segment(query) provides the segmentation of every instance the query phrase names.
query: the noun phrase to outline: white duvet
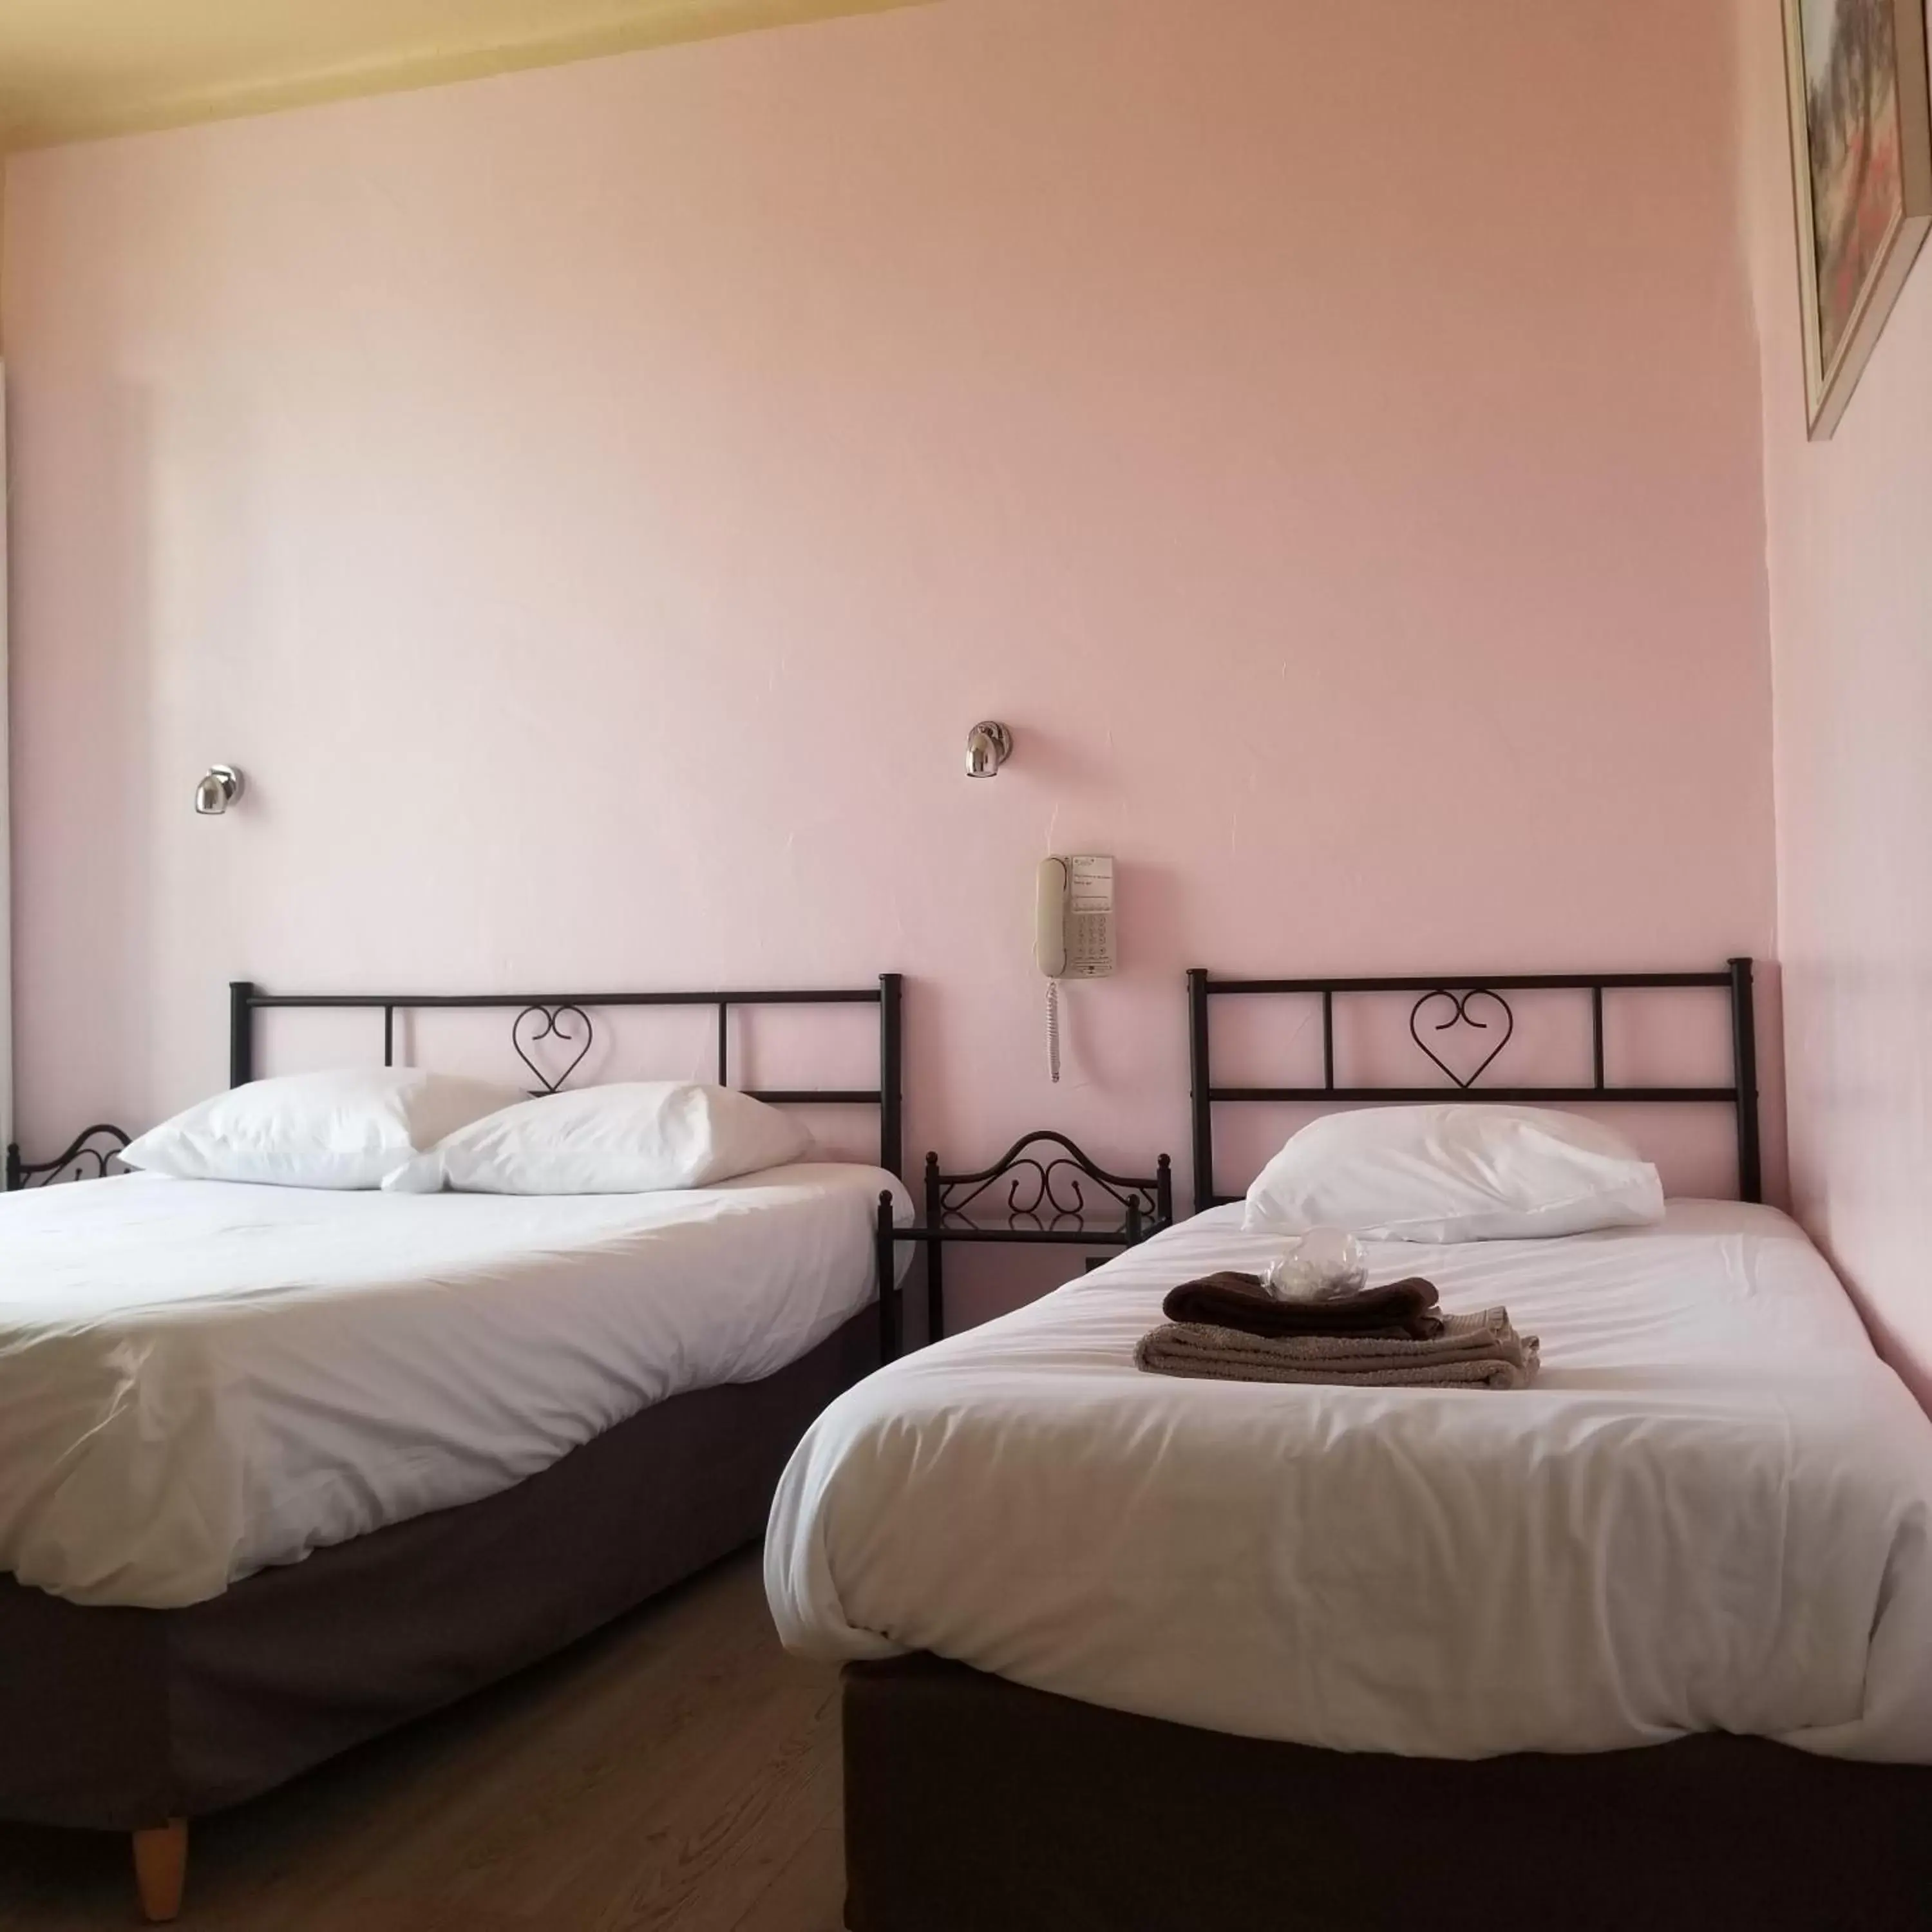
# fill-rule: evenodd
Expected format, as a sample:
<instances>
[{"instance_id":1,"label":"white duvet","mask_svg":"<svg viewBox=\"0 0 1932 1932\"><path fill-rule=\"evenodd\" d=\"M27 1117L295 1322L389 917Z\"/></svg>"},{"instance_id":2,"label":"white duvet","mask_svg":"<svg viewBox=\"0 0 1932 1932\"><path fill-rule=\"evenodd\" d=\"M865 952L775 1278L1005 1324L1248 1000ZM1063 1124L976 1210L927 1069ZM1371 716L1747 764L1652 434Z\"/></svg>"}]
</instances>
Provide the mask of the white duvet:
<instances>
[{"instance_id":1,"label":"white duvet","mask_svg":"<svg viewBox=\"0 0 1932 1932\"><path fill-rule=\"evenodd\" d=\"M1542 1336L1543 1373L1525 1393L1293 1388L1171 1380L1137 1372L1130 1358L1169 1285L1217 1268L1258 1268L1282 1238L1240 1232L1239 1206L1207 1213L1019 1312L898 1362L850 1391L814 1425L780 1484L766 1547L767 1592L784 1640L812 1656L850 1660L927 1650L1042 1689L1200 1726L1336 1748L1444 1756L1603 1750L1722 1729L1846 1756L1932 1762L1932 1424L1875 1354L1835 1277L1793 1222L1765 1208L1678 1202L1658 1227L1535 1241L1370 1246L1372 1280L1424 1274L1453 1310L1506 1303L1519 1328Z\"/></svg>"},{"instance_id":2,"label":"white duvet","mask_svg":"<svg viewBox=\"0 0 1932 1932\"><path fill-rule=\"evenodd\" d=\"M871 1166L794 1164L704 1190L647 1195L548 1198L345 1192L134 1176L16 1194L0 1202L0 1571L80 1603L177 1606L211 1597L246 1574L390 1522L503 1490L647 1406L692 1388L762 1378L809 1352L873 1297L872 1216L890 1175Z\"/></svg>"}]
</instances>

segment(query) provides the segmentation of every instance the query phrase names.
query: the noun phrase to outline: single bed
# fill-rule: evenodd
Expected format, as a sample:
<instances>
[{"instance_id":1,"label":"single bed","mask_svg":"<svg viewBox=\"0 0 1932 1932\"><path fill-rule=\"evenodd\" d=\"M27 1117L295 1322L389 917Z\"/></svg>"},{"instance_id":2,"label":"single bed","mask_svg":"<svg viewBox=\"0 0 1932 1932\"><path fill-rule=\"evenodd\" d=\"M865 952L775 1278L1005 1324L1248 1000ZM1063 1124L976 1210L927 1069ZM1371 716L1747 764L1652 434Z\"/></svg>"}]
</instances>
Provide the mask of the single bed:
<instances>
[{"instance_id":1,"label":"single bed","mask_svg":"<svg viewBox=\"0 0 1932 1932\"><path fill-rule=\"evenodd\" d=\"M860 991L412 999L232 992L232 1084L252 1077L254 1016L266 1007L345 1005L381 1010L385 1065L394 1058L397 1016L422 1005L506 1008L552 1030L588 1028L599 1006L704 1004L717 1009L718 1083L729 1084L731 1012L750 1006L876 1004L880 1018L876 1087L747 1090L769 1102L878 1108L880 1162L804 1161L710 1187L651 1195L536 1197L339 1192L132 1175L8 1196L0 1227L0 1813L14 1819L132 1830L149 1910L165 1916L177 1905L184 1818L254 1795L336 1751L535 1660L758 1534L778 1470L814 1414L880 1360L896 1286L874 1281L874 1204L900 1186L901 985L890 975Z\"/></svg>"},{"instance_id":2,"label":"single bed","mask_svg":"<svg viewBox=\"0 0 1932 1932\"><path fill-rule=\"evenodd\" d=\"M1372 1244L1372 1276L1424 1274L1451 1311L1502 1302L1544 1348L1536 1386L1510 1394L1202 1384L1140 1375L1131 1352L1173 1284L1216 1268L1253 1268L1281 1245L1214 1196L1210 1108L1226 1101L1444 1098L1443 1089L1339 1082L1332 1008L1342 991L1448 996L1456 1012L1522 980L1216 982L1192 978L1198 1216L1040 1303L890 1366L836 1403L810 1431L780 1484L767 1544L767 1585L782 1635L796 1649L846 1661L848 1921L854 1932L1002 1928L1502 1925L1898 1925L1923 1923L1932 1869L1919 1825L1932 1777L1932 1425L1876 1355L1831 1271L1793 1222L1756 1202L1676 1202L1660 1226L1536 1241ZM1208 999L1221 988L1319 998L1324 1076L1316 1088L1227 1088L1208 1077ZM1604 1078L1601 982L1556 982L1588 996L1596 1053L1588 1087L1492 1088L1480 1096L1733 1107L1742 1193L1758 1192L1748 962L1721 975L1620 976L1616 986L1730 986L1736 1058L1729 1084L1635 1089Z\"/></svg>"}]
</instances>

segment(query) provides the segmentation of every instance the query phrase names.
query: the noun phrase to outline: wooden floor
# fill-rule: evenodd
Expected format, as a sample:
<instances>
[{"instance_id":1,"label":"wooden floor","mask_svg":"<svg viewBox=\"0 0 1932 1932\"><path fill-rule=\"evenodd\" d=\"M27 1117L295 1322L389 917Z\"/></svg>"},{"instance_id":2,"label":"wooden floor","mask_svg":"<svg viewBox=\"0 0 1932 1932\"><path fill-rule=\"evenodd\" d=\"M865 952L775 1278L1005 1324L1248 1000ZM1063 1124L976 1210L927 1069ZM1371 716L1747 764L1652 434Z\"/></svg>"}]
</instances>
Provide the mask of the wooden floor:
<instances>
[{"instance_id":1,"label":"wooden floor","mask_svg":"<svg viewBox=\"0 0 1932 1932\"><path fill-rule=\"evenodd\" d=\"M610 1932L674 1926L681 1932L838 1932L842 1884L836 1671L788 1658L772 1634L754 1550L730 1560L549 1664L319 1770L278 1792L195 1826L182 1927L200 1932ZM0 1932L58 1932L139 1924L125 1838L0 1826Z\"/></svg>"}]
</instances>

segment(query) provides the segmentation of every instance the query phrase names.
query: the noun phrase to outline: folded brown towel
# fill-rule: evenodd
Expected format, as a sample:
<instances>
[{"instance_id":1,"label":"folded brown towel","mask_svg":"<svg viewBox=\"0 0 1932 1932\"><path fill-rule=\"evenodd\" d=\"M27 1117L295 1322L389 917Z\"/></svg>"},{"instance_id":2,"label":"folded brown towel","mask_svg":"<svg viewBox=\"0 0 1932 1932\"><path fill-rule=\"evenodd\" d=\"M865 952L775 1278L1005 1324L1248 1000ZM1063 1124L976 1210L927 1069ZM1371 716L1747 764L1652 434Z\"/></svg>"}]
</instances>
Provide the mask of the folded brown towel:
<instances>
[{"instance_id":1,"label":"folded brown towel","mask_svg":"<svg viewBox=\"0 0 1932 1932\"><path fill-rule=\"evenodd\" d=\"M1477 1312L1446 1316L1439 1334L1431 1338L1306 1336L1268 1338L1226 1328L1197 1324L1168 1324L1150 1330L1136 1346L1135 1362L1143 1370L1176 1376L1237 1381L1379 1387L1523 1388L1533 1378L1540 1362L1538 1338L1518 1335L1503 1307Z\"/></svg>"},{"instance_id":2,"label":"folded brown towel","mask_svg":"<svg viewBox=\"0 0 1932 1932\"><path fill-rule=\"evenodd\" d=\"M1426 1339L1441 1334L1444 1319L1437 1310L1438 1292L1432 1282L1414 1277L1320 1302L1281 1301L1269 1295L1259 1277L1244 1273L1222 1271L1179 1285L1167 1293L1162 1311L1172 1323L1217 1326L1261 1336L1336 1335Z\"/></svg>"}]
</instances>

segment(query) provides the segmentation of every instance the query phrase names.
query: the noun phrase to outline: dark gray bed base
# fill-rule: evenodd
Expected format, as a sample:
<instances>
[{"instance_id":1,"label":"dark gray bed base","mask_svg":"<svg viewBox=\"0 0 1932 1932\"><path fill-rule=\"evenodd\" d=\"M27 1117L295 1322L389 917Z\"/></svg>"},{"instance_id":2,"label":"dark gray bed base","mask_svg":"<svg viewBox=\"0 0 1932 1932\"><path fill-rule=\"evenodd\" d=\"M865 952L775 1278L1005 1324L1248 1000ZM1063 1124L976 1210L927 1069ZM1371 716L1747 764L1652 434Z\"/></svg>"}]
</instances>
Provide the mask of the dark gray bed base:
<instances>
[{"instance_id":1,"label":"dark gray bed base","mask_svg":"<svg viewBox=\"0 0 1932 1932\"><path fill-rule=\"evenodd\" d=\"M1644 1750L1574 1756L1520 1756L1469 1762L1353 1755L1228 1736L1094 1707L923 1656L847 1667L844 1691L847 1925L854 1932L1398 1932L1421 1927L1501 1932L1880 1932L1932 1923L1932 1769L1824 1760L1764 1740L1710 1735Z\"/></svg>"},{"instance_id":2,"label":"dark gray bed base","mask_svg":"<svg viewBox=\"0 0 1932 1932\"><path fill-rule=\"evenodd\" d=\"M262 1571L211 1600L176 1611L78 1606L0 1576L0 1815L16 1820L136 1830L226 1806L263 1791L323 1760L532 1663L762 1534L777 1477L804 1430L830 1400L877 1364L878 1318L869 1307L809 1354L764 1381L691 1392L646 1409L509 1490L316 1551L302 1563Z\"/></svg>"}]
</instances>

